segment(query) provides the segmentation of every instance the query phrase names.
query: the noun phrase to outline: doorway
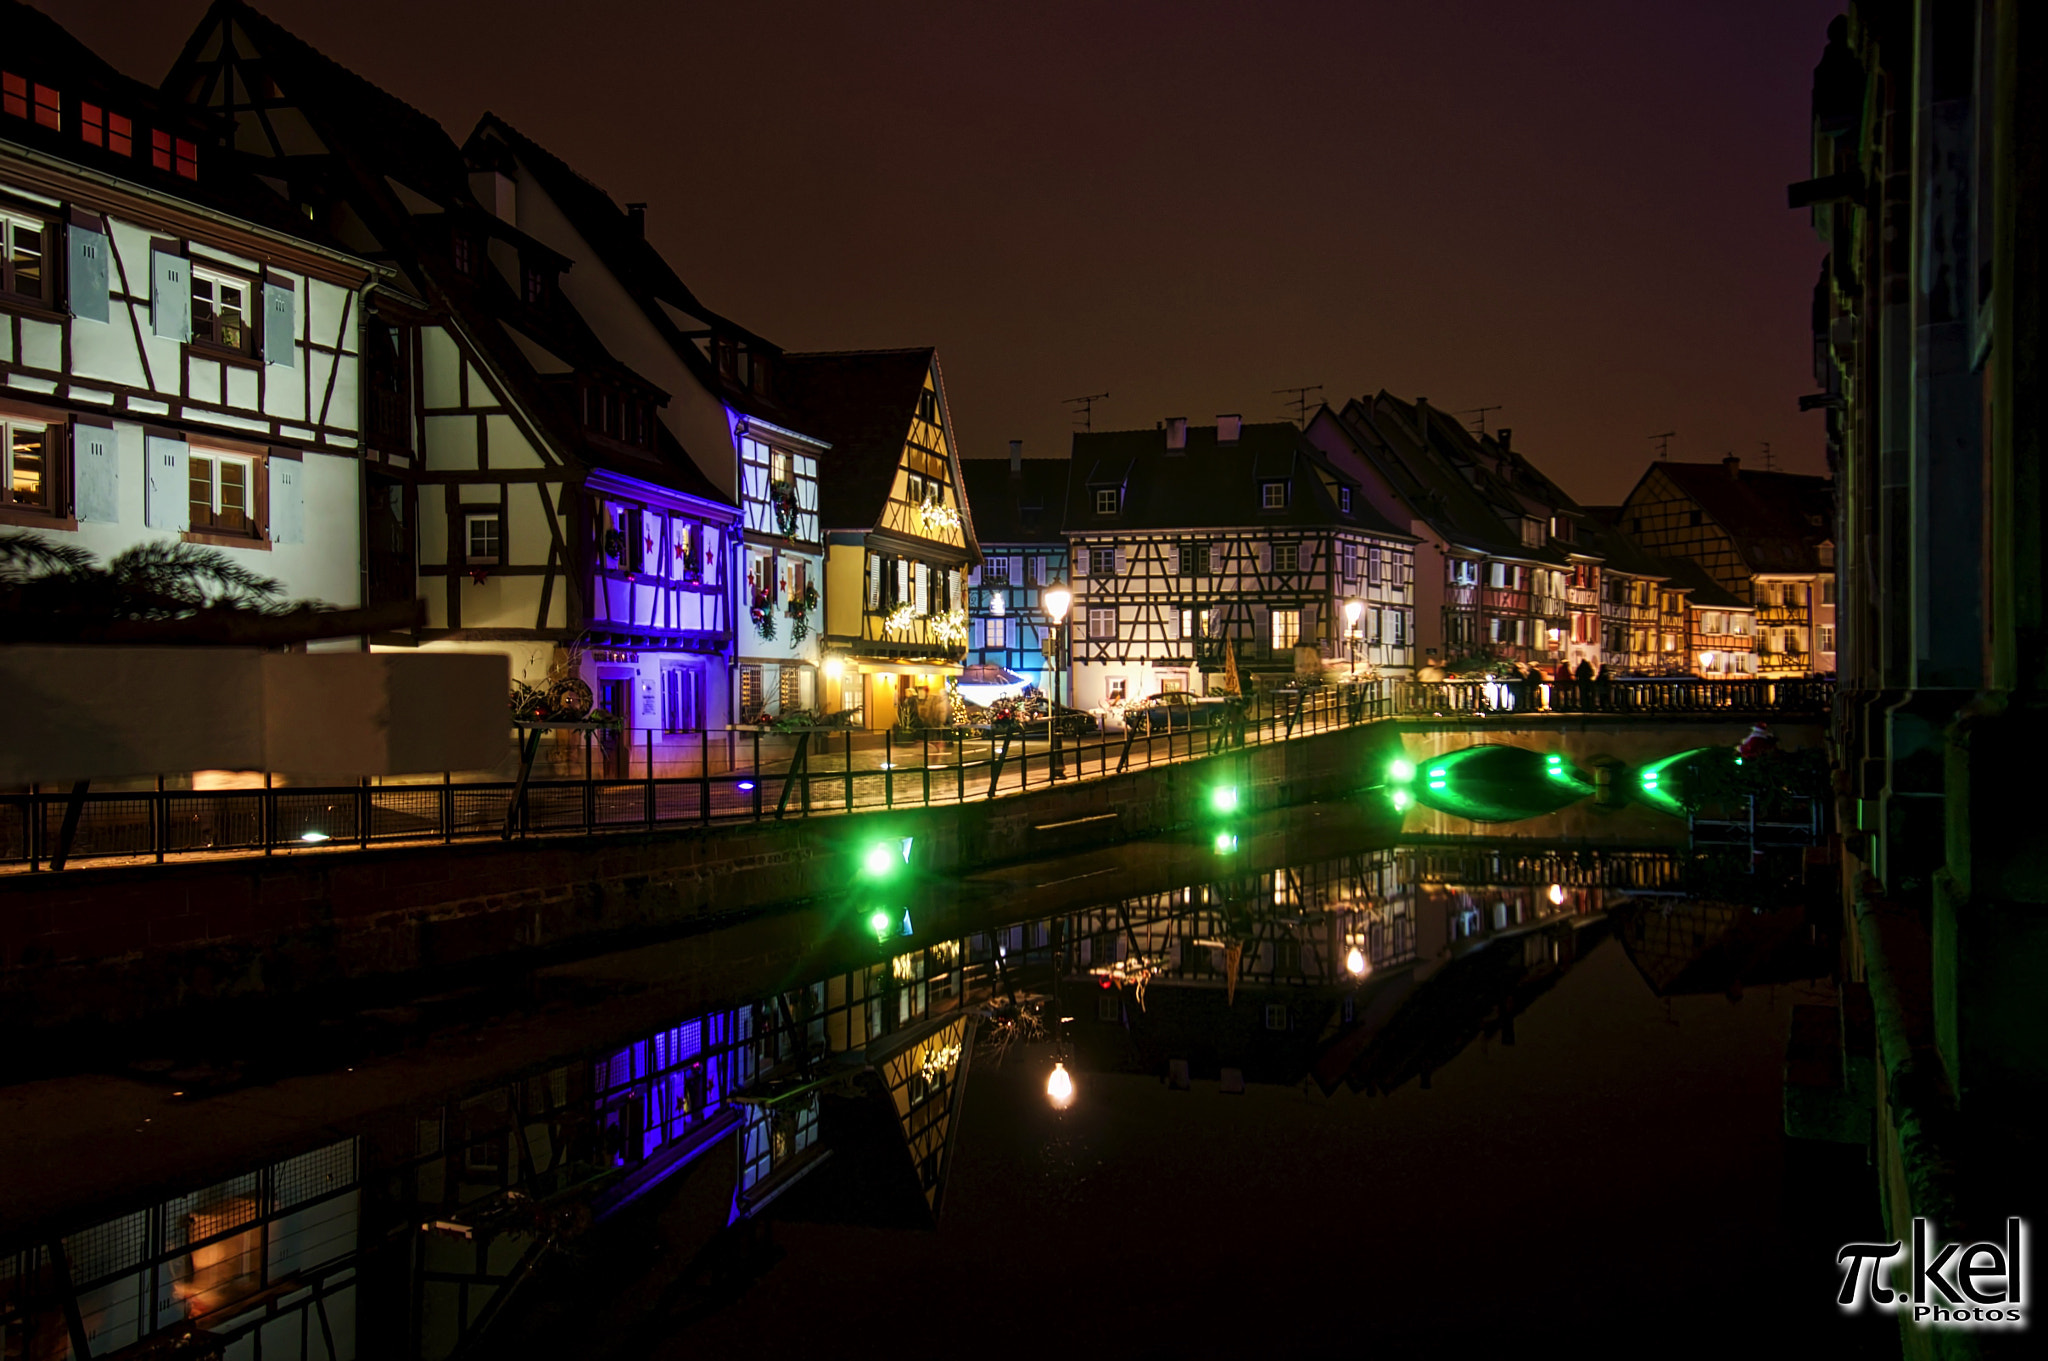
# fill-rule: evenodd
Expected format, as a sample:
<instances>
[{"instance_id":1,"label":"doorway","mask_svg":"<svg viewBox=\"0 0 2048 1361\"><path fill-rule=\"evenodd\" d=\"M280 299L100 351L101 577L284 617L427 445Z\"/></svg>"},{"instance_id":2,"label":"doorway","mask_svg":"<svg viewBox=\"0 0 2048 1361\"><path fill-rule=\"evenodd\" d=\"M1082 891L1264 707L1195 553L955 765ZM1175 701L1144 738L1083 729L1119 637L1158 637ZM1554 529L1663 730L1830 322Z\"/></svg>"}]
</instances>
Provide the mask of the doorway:
<instances>
[{"instance_id":1,"label":"doorway","mask_svg":"<svg viewBox=\"0 0 2048 1361\"><path fill-rule=\"evenodd\" d=\"M630 679L602 679L600 683L601 705L619 723L617 729L602 731L599 736L603 757L603 777L611 779L629 779L628 766L630 759L634 692L634 681Z\"/></svg>"}]
</instances>

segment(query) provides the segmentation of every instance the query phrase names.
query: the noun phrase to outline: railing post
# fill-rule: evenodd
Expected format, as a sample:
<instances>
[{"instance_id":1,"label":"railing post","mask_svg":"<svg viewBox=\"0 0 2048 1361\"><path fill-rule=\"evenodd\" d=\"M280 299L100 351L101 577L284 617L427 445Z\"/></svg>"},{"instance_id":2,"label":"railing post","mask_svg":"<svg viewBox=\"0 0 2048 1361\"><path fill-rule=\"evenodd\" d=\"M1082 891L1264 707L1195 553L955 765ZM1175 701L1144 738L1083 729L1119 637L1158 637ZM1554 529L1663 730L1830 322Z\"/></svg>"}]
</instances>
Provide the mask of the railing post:
<instances>
[{"instance_id":1,"label":"railing post","mask_svg":"<svg viewBox=\"0 0 2048 1361\"><path fill-rule=\"evenodd\" d=\"M700 823L708 825L711 819L711 782L708 758L708 729L700 727L700 770L699 774L700 796Z\"/></svg>"},{"instance_id":2,"label":"railing post","mask_svg":"<svg viewBox=\"0 0 2048 1361\"><path fill-rule=\"evenodd\" d=\"M845 732L843 771L845 796L845 811L852 812L854 805L854 785L851 740L852 731L850 727Z\"/></svg>"},{"instance_id":3,"label":"railing post","mask_svg":"<svg viewBox=\"0 0 2048 1361\"><path fill-rule=\"evenodd\" d=\"M893 729L886 729L885 734L885 749L882 773L884 777L885 799L885 807L893 809Z\"/></svg>"},{"instance_id":4,"label":"railing post","mask_svg":"<svg viewBox=\"0 0 2048 1361\"><path fill-rule=\"evenodd\" d=\"M763 775L760 753L761 734L757 725L752 732L752 769L750 773L753 785L752 796L752 817L757 822L761 821L763 809L763 795L762 791Z\"/></svg>"},{"instance_id":5,"label":"railing post","mask_svg":"<svg viewBox=\"0 0 2048 1361\"><path fill-rule=\"evenodd\" d=\"M373 797L371 790L370 777L364 775L360 780L358 818L358 849L366 849L370 837Z\"/></svg>"},{"instance_id":6,"label":"railing post","mask_svg":"<svg viewBox=\"0 0 2048 1361\"><path fill-rule=\"evenodd\" d=\"M583 804L585 833L589 835L594 832L595 820L595 795L592 766L593 730L586 728L583 733L584 744Z\"/></svg>"},{"instance_id":7,"label":"railing post","mask_svg":"<svg viewBox=\"0 0 2048 1361\"><path fill-rule=\"evenodd\" d=\"M156 864L164 863L168 833L168 816L163 775L159 774L155 780L155 796L152 813L152 835Z\"/></svg>"},{"instance_id":8,"label":"railing post","mask_svg":"<svg viewBox=\"0 0 2048 1361\"><path fill-rule=\"evenodd\" d=\"M276 829L276 811L272 788L272 774L265 770L263 791L259 798L259 831L263 846L264 855L269 856L272 852Z\"/></svg>"},{"instance_id":9,"label":"railing post","mask_svg":"<svg viewBox=\"0 0 2048 1361\"><path fill-rule=\"evenodd\" d=\"M444 770L442 787L440 793L440 817L443 830L444 845L452 841L453 823L452 772Z\"/></svg>"},{"instance_id":10,"label":"railing post","mask_svg":"<svg viewBox=\"0 0 2048 1361\"><path fill-rule=\"evenodd\" d=\"M656 820L656 796L654 780L653 728L642 730L646 733L645 752L645 819L647 830L651 832L654 828Z\"/></svg>"},{"instance_id":11,"label":"railing post","mask_svg":"<svg viewBox=\"0 0 2048 1361\"><path fill-rule=\"evenodd\" d=\"M928 729L921 729L921 760L922 800L923 806L929 807L931 800L929 745L930 741Z\"/></svg>"}]
</instances>

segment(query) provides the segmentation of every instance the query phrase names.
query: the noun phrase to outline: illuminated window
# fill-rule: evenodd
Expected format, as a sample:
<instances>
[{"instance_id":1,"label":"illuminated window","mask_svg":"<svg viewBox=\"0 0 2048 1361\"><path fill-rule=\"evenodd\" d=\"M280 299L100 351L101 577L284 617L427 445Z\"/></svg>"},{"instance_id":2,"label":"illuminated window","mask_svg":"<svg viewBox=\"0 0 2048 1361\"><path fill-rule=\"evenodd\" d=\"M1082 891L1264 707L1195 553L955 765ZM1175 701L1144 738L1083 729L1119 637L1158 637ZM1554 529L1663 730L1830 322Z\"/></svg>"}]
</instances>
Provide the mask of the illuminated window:
<instances>
[{"instance_id":1,"label":"illuminated window","mask_svg":"<svg viewBox=\"0 0 2048 1361\"><path fill-rule=\"evenodd\" d=\"M50 225L40 219L14 213L0 213L0 293L47 304L50 299L50 281L46 255L52 236Z\"/></svg>"},{"instance_id":2,"label":"illuminated window","mask_svg":"<svg viewBox=\"0 0 2048 1361\"><path fill-rule=\"evenodd\" d=\"M1278 481L1261 484L1261 504L1263 509L1284 509L1287 504L1287 483Z\"/></svg>"},{"instance_id":3,"label":"illuminated window","mask_svg":"<svg viewBox=\"0 0 2048 1361\"><path fill-rule=\"evenodd\" d=\"M466 558L471 565L497 565L503 561L503 520L499 512L467 515L465 521Z\"/></svg>"},{"instance_id":4,"label":"illuminated window","mask_svg":"<svg viewBox=\"0 0 2048 1361\"><path fill-rule=\"evenodd\" d=\"M1123 677L1110 677L1106 683L1106 699L1112 703L1121 703L1127 700L1128 694L1128 679Z\"/></svg>"},{"instance_id":5,"label":"illuminated window","mask_svg":"<svg viewBox=\"0 0 2048 1361\"><path fill-rule=\"evenodd\" d=\"M174 137L166 130L154 129L151 135L151 155L153 168L170 171L184 178L195 179L197 174L196 147L190 140Z\"/></svg>"},{"instance_id":6,"label":"illuminated window","mask_svg":"<svg viewBox=\"0 0 2048 1361\"><path fill-rule=\"evenodd\" d=\"M191 327L194 340L207 342L229 349L249 353L253 344L253 328L250 324L250 290L248 281L242 278L193 269L191 273L192 283Z\"/></svg>"},{"instance_id":7,"label":"illuminated window","mask_svg":"<svg viewBox=\"0 0 2048 1361\"><path fill-rule=\"evenodd\" d=\"M1352 489L1348 487L1339 487L1338 492L1338 507L1341 513L1349 515L1352 511Z\"/></svg>"},{"instance_id":8,"label":"illuminated window","mask_svg":"<svg viewBox=\"0 0 2048 1361\"><path fill-rule=\"evenodd\" d=\"M1007 557L992 557L985 560L982 569L983 583L990 585L1009 585L1008 561Z\"/></svg>"},{"instance_id":9,"label":"illuminated window","mask_svg":"<svg viewBox=\"0 0 2048 1361\"><path fill-rule=\"evenodd\" d=\"M1281 543L1274 546L1273 560L1275 573L1294 573L1299 571L1299 545L1295 543Z\"/></svg>"},{"instance_id":10,"label":"illuminated window","mask_svg":"<svg viewBox=\"0 0 2048 1361\"><path fill-rule=\"evenodd\" d=\"M1272 611L1271 622L1272 647L1276 650L1290 649L1298 644L1300 636L1300 610L1277 610Z\"/></svg>"},{"instance_id":11,"label":"illuminated window","mask_svg":"<svg viewBox=\"0 0 2048 1361\"><path fill-rule=\"evenodd\" d=\"M1095 510L1097 514L1116 514L1119 506L1119 491L1113 488L1096 489L1094 496Z\"/></svg>"},{"instance_id":12,"label":"illuminated window","mask_svg":"<svg viewBox=\"0 0 2048 1361\"><path fill-rule=\"evenodd\" d=\"M1007 619L991 617L985 620L985 637L984 646L988 648L1003 648L1007 646Z\"/></svg>"},{"instance_id":13,"label":"illuminated window","mask_svg":"<svg viewBox=\"0 0 2048 1361\"><path fill-rule=\"evenodd\" d=\"M0 422L0 437L4 437L5 451L6 505L41 510L51 510L52 472L52 455L61 437L61 427Z\"/></svg>"},{"instance_id":14,"label":"illuminated window","mask_svg":"<svg viewBox=\"0 0 2048 1361\"><path fill-rule=\"evenodd\" d=\"M29 94L28 83L24 77L12 72L0 72L0 110L9 116L28 118Z\"/></svg>"},{"instance_id":15,"label":"illuminated window","mask_svg":"<svg viewBox=\"0 0 2048 1361\"><path fill-rule=\"evenodd\" d=\"M1114 639L1117 635L1117 611L1112 607L1090 607L1087 614L1087 635L1090 639L1101 640Z\"/></svg>"},{"instance_id":16,"label":"illuminated window","mask_svg":"<svg viewBox=\"0 0 2048 1361\"><path fill-rule=\"evenodd\" d=\"M188 473L191 529L254 537L258 532L256 489L259 466L253 458L219 453L193 451L188 458Z\"/></svg>"},{"instance_id":17,"label":"illuminated window","mask_svg":"<svg viewBox=\"0 0 2048 1361\"><path fill-rule=\"evenodd\" d=\"M83 141L122 156L132 155L132 121L124 115L103 111L101 107L90 103L81 103L80 108L80 134Z\"/></svg>"}]
</instances>

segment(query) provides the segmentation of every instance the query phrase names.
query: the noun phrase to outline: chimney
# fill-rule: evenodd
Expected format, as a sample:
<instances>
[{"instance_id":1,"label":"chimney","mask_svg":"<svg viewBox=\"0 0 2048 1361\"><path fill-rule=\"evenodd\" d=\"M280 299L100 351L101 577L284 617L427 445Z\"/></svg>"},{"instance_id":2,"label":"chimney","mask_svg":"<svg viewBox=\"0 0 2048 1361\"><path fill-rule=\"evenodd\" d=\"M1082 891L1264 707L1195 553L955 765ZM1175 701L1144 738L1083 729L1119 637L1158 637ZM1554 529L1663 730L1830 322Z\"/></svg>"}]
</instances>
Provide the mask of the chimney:
<instances>
[{"instance_id":1,"label":"chimney","mask_svg":"<svg viewBox=\"0 0 2048 1361\"><path fill-rule=\"evenodd\" d=\"M1009 466L1012 476L1021 476L1022 448L1024 442L1020 439L1011 439L1009 443Z\"/></svg>"},{"instance_id":2,"label":"chimney","mask_svg":"<svg viewBox=\"0 0 2048 1361\"><path fill-rule=\"evenodd\" d=\"M1723 458L1723 465L1731 479L1739 480L1740 465L1739 458L1731 453Z\"/></svg>"},{"instance_id":3,"label":"chimney","mask_svg":"<svg viewBox=\"0 0 2048 1361\"><path fill-rule=\"evenodd\" d=\"M1496 432L1496 439L1499 447L1503 454L1511 452L1511 445L1512 429L1508 427L1499 427Z\"/></svg>"},{"instance_id":4,"label":"chimney","mask_svg":"<svg viewBox=\"0 0 2048 1361\"><path fill-rule=\"evenodd\" d=\"M1217 416L1216 435L1218 445L1226 445L1238 443L1241 434L1242 418L1237 414L1226 414Z\"/></svg>"},{"instance_id":5,"label":"chimney","mask_svg":"<svg viewBox=\"0 0 2048 1361\"><path fill-rule=\"evenodd\" d=\"M627 203L626 208L630 228L635 236L645 238L645 224L647 204L643 202Z\"/></svg>"},{"instance_id":6,"label":"chimney","mask_svg":"<svg viewBox=\"0 0 2048 1361\"><path fill-rule=\"evenodd\" d=\"M1426 448L1428 444L1429 432L1429 410L1427 397L1418 397L1415 402L1416 427L1420 443Z\"/></svg>"},{"instance_id":7,"label":"chimney","mask_svg":"<svg viewBox=\"0 0 2048 1361\"><path fill-rule=\"evenodd\" d=\"M1165 448L1170 452L1180 452L1185 450L1188 421L1185 416L1167 417L1164 423L1166 434Z\"/></svg>"}]
</instances>

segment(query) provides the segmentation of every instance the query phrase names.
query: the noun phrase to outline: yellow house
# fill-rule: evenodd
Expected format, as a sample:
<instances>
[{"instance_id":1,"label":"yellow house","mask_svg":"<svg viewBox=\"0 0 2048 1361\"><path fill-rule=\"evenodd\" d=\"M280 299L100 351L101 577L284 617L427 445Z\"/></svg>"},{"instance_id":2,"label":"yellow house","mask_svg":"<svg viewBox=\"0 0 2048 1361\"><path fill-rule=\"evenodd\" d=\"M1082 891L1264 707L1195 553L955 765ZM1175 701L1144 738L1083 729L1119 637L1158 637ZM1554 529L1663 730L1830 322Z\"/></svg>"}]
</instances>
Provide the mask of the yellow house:
<instances>
[{"instance_id":1,"label":"yellow house","mask_svg":"<svg viewBox=\"0 0 2048 1361\"><path fill-rule=\"evenodd\" d=\"M910 711L933 723L942 720L945 679L957 675L968 644L965 573L981 561L966 500L936 352L926 348L785 355L783 367L806 430L831 443L820 459L820 504L826 543L822 712L857 711L860 725L874 731L896 726Z\"/></svg>"}]
</instances>

